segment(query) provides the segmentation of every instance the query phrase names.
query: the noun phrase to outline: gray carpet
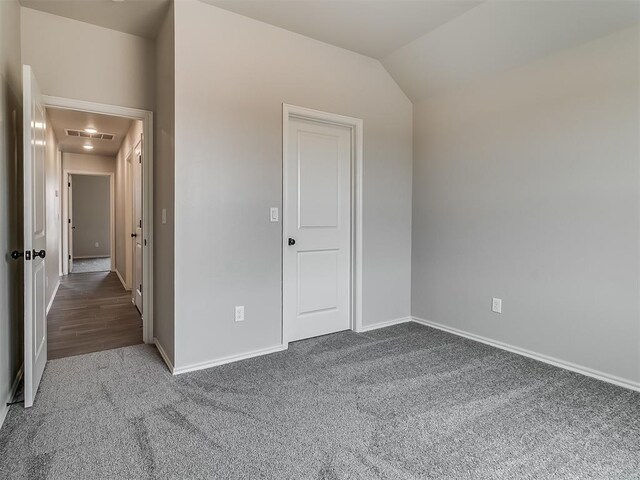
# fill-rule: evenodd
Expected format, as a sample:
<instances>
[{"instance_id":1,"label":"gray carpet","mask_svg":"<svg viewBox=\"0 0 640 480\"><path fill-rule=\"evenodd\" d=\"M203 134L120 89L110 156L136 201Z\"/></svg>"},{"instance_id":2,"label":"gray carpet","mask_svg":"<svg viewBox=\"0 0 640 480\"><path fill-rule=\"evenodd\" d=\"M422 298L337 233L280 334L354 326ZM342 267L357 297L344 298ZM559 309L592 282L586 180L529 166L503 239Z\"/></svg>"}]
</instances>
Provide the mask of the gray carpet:
<instances>
[{"instance_id":1,"label":"gray carpet","mask_svg":"<svg viewBox=\"0 0 640 480\"><path fill-rule=\"evenodd\" d=\"M111 267L111 257L101 257L99 258L92 258L74 259L73 264L72 273L82 273L99 272L110 271Z\"/></svg>"},{"instance_id":2,"label":"gray carpet","mask_svg":"<svg viewBox=\"0 0 640 480\"><path fill-rule=\"evenodd\" d=\"M28 411L13 405L0 435L0 478L101 479L417 479L437 478L458 479L640 479L640 394L633 392L415 324L407 324L363 334L346 332L291 344L288 351L172 378L153 346L136 346L48 362L35 406Z\"/></svg>"}]
</instances>

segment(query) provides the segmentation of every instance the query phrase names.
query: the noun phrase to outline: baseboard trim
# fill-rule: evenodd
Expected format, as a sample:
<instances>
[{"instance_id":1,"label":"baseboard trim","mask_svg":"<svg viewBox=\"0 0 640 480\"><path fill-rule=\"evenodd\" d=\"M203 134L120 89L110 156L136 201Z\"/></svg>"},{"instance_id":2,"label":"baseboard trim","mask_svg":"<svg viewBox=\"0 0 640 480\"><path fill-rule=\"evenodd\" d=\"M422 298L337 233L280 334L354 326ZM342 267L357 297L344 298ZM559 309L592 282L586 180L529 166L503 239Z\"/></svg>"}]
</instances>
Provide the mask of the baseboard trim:
<instances>
[{"instance_id":1,"label":"baseboard trim","mask_svg":"<svg viewBox=\"0 0 640 480\"><path fill-rule=\"evenodd\" d=\"M590 377L628 389L640 392L640 383L629 380L585 367L515 346L461 330L417 317L412 317L414 322L459 336L482 343L552 365L567 370Z\"/></svg>"},{"instance_id":2,"label":"baseboard trim","mask_svg":"<svg viewBox=\"0 0 640 480\"><path fill-rule=\"evenodd\" d=\"M288 344L283 344L273 347L257 350L239 355L235 355L214 360L185 366L183 367L177 367L173 369L173 374L176 375L199 370L207 369L213 367L235 362L282 351L288 348Z\"/></svg>"},{"instance_id":3,"label":"baseboard trim","mask_svg":"<svg viewBox=\"0 0 640 480\"><path fill-rule=\"evenodd\" d=\"M380 322L370 325L363 325L358 331L358 333L362 333L400 324L411 322L413 321L413 317L402 317L400 318L394 319L386 321Z\"/></svg>"},{"instance_id":4,"label":"baseboard trim","mask_svg":"<svg viewBox=\"0 0 640 480\"><path fill-rule=\"evenodd\" d=\"M116 267L115 271L124 288L126 291L130 291L131 290L126 284L123 278L120 273Z\"/></svg>"},{"instance_id":5,"label":"baseboard trim","mask_svg":"<svg viewBox=\"0 0 640 480\"><path fill-rule=\"evenodd\" d=\"M153 342L161 356L168 368L171 373L174 374L175 369L166 352L157 338L154 337Z\"/></svg>"},{"instance_id":6,"label":"baseboard trim","mask_svg":"<svg viewBox=\"0 0 640 480\"><path fill-rule=\"evenodd\" d=\"M46 315L48 315L56 296L59 288L60 286L60 280L58 277L57 282L52 295L48 303L46 310Z\"/></svg>"},{"instance_id":7,"label":"baseboard trim","mask_svg":"<svg viewBox=\"0 0 640 480\"><path fill-rule=\"evenodd\" d=\"M9 410L9 406L7 404L12 402L15 396L20 382L23 376L24 368L24 363L19 369L15 377L10 390L8 396L5 400L0 407L0 430L3 425Z\"/></svg>"}]
</instances>

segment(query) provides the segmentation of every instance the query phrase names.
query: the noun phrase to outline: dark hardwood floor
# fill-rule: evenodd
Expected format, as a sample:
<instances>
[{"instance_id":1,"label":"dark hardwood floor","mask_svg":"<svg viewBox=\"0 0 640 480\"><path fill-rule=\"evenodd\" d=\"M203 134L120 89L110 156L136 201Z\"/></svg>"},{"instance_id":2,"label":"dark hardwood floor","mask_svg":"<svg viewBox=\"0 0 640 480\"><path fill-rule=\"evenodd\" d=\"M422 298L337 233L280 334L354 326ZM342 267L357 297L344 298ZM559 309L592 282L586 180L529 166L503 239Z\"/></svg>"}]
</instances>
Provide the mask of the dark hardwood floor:
<instances>
[{"instance_id":1,"label":"dark hardwood floor","mask_svg":"<svg viewBox=\"0 0 640 480\"><path fill-rule=\"evenodd\" d=\"M131 293L126 291L115 273L109 272L75 273L62 278L59 289L47 318L48 326L48 359L54 359L133 345L142 343L142 320L138 311L131 301Z\"/></svg>"}]
</instances>

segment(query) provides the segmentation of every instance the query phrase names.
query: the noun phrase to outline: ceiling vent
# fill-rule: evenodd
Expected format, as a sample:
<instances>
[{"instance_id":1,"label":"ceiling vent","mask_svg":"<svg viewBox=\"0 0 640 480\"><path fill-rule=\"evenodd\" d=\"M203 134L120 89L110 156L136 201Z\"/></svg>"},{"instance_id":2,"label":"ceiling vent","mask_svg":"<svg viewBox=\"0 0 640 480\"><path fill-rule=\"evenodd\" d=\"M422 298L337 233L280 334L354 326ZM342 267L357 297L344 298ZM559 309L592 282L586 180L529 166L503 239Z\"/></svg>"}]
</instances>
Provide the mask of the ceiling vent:
<instances>
[{"instance_id":1,"label":"ceiling vent","mask_svg":"<svg viewBox=\"0 0 640 480\"><path fill-rule=\"evenodd\" d=\"M69 137L75 137L88 139L105 140L109 141L113 140L117 136L114 134L97 132L95 133L88 133L84 131L80 130L66 129L65 131Z\"/></svg>"}]
</instances>

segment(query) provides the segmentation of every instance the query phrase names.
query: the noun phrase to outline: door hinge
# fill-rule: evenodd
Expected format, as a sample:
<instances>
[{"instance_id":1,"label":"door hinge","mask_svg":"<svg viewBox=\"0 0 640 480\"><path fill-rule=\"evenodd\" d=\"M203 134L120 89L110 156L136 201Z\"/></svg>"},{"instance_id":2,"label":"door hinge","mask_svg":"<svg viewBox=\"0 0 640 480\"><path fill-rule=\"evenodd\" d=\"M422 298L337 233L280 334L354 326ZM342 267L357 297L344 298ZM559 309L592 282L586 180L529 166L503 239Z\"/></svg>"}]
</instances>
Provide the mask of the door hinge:
<instances>
[{"instance_id":1,"label":"door hinge","mask_svg":"<svg viewBox=\"0 0 640 480\"><path fill-rule=\"evenodd\" d=\"M71 260L71 255L68 255L68 259Z\"/></svg>"},{"instance_id":2,"label":"door hinge","mask_svg":"<svg viewBox=\"0 0 640 480\"><path fill-rule=\"evenodd\" d=\"M68 182L68 187L71 187L71 182Z\"/></svg>"},{"instance_id":3,"label":"door hinge","mask_svg":"<svg viewBox=\"0 0 640 480\"><path fill-rule=\"evenodd\" d=\"M68 223L71 224L71 219L68 219Z\"/></svg>"},{"instance_id":4,"label":"door hinge","mask_svg":"<svg viewBox=\"0 0 640 480\"><path fill-rule=\"evenodd\" d=\"M139 290L142 295L142 284L139 285Z\"/></svg>"},{"instance_id":5,"label":"door hinge","mask_svg":"<svg viewBox=\"0 0 640 480\"><path fill-rule=\"evenodd\" d=\"M139 220L139 228L142 228L142 220Z\"/></svg>"}]
</instances>

